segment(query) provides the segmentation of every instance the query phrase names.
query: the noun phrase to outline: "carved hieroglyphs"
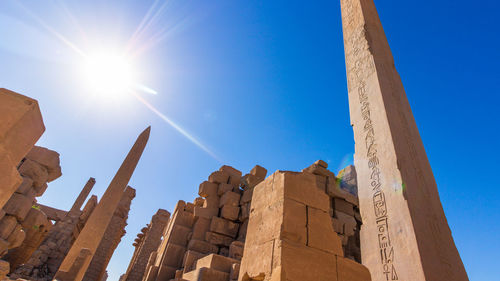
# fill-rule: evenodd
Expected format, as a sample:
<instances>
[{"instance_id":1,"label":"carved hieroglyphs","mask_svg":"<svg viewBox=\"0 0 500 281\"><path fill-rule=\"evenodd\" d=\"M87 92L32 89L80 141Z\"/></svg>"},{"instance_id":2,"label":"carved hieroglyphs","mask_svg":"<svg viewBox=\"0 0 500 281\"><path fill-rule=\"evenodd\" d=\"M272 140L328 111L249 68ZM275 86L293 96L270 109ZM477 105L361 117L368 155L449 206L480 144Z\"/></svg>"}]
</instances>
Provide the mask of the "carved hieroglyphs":
<instances>
[{"instance_id":1,"label":"carved hieroglyphs","mask_svg":"<svg viewBox=\"0 0 500 281\"><path fill-rule=\"evenodd\" d=\"M469 280L451 235L439 197L435 180L404 90L398 74L394 66L394 61L374 4L372 0L341 0L351 122L353 127L356 147L354 159L358 177L360 207L363 220L361 235L362 256L363 264L368 265L374 281L391 280Z\"/></svg>"}]
</instances>

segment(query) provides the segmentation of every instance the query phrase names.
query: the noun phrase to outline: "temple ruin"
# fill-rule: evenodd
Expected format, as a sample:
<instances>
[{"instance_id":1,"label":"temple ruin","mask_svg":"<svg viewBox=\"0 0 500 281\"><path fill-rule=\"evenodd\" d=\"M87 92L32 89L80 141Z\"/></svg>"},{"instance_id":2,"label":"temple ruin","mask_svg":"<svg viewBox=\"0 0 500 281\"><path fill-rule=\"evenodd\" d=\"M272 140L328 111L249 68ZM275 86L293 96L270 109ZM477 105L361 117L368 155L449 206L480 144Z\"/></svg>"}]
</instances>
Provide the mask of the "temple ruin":
<instances>
[{"instance_id":1,"label":"temple ruin","mask_svg":"<svg viewBox=\"0 0 500 281\"><path fill-rule=\"evenodd\" d=\"M160 208L151 218L144 218L143 227L133 243L134 251L128 266L124 265L120 281L310 281L469 280L453 240L439 197L435 180L379 18L373 0L341 0L341 6L351 122L354 130L355 147L354 166L347 166L336 175L321 159L300 171L275 171L269 174L265 168L257 165L245 174L233 167L224 165L209 175L198 187L198 194L190 203L180 199L172 212ZM37 198L43 195L51 182L63 175L58 152L35 145L45 129L37 101L6 89L0 90L0 280L18 280L103 281L107 279L107 266L123 236L136 192L145 192L143 187L132 188L128 184L149 139L150 126L140 134L100 200L90 193L97 179L89 178L70 209L66 211L37 203Z\"/></svg>"}]
</instances>

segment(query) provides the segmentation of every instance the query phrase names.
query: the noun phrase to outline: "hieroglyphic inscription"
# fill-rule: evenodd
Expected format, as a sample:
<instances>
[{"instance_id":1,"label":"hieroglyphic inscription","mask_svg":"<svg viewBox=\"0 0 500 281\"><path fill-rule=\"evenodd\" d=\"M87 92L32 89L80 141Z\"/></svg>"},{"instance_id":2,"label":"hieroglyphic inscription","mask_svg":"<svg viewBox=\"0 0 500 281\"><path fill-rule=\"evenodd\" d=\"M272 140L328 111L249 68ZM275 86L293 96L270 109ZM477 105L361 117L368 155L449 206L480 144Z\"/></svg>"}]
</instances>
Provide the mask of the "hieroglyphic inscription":
<instances>
[{"instance_id":1,"label":"hieroglyphic inscription","mask_svg":"<svg viewBox=\"0 0 500 281\"><path fill-rule=\"evenodd\" d=\"M391 243L389 232L389 219L387 211L387 205L382 187L379 164L379 159L377 155L377 144L375 140L375 131L372 122L370 108L370 103L367 92L366 79L375 72L375 67L366 36L366 31L358 1L344 0L342 4L343 10L343 16L348 84L350 94L357 94L361 108L361 115L364 122L363 130L366 149L366 156L368 160L368 167L371 171L370 180L370 185L372 189L372 195L378 243L380 252L380 259L383 271L382 271L387 280L399 280L394 262L395 258L395 253L394 248ZM359 6L354 8L353 2Z\"/></svg>"}]
</instances>

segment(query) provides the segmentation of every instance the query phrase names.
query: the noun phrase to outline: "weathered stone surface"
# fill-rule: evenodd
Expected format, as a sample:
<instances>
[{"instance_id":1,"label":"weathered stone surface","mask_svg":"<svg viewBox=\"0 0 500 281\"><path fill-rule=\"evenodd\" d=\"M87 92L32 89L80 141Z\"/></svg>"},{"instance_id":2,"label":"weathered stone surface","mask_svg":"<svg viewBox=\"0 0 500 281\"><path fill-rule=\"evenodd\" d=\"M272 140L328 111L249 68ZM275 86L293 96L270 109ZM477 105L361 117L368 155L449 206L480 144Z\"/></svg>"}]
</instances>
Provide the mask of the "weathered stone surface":
<instances>
[{"instance_id":1,"label":"weathered stone surface","mask_svg":"<svg viewBox=\"0 0 500 281\"><path fill-rule=\"evenodd\" d=\"M234 241L230 244L229 249L229 257L233 259L239 260L243 257L244 243L240 241Z\"/></svg>"},{"instance_id":2,"label":"weathered stone surface","mask_svg":"<svg viewBox=\"0 0 500 281\"><path fill-rule=\"evenodd\" d=\"M9 272L10 270L10 266L8 262L6 261L0 260L0 280L3 280Z\"/></svg>"},{"instance_id":3,"label":"weathered stone surface","mask_svg":"<svg viewBox=\"0 0 500 281\"><path fill-rule=\"evenodd\" d=\"M14 230L17 224L18 224L17 221L16 217L8 215L6 216L4 216L0 221L0 238L6 240Z\"/></svg>"},{"instance_id":4,"label":"weathered stone surface","mask_svg":"<svg viewBox=\"0 0 500 281\"><path fill-rule=\"evenodd\" d=\"M56 152L43 147L38 146L34 146L26 156L26 158L34 161L42 165L47 169L48 175L48 182L52 181L57 178L58 178L62 175L59 157L59 153Z\"/></svg>"},{"instance_id":5,"label":"weathered stone surface","mask_svg":"<svg viewBox=\"0 0 500 281\"><path fill-rule=\"evenodd\" d=\"M371 276L369 270L365 267L349 259L340 256L336 256L337 267L338 281L371 281Z\"/></svg>"},{"instance_id":6,"label":"weathered stone surface","mask_svg":"<svg viewBox=\"0 0 500 281\"><path fill-rule=\"evenodd\" d=\"M212 183L218 183L216 184L223 183L229 183L229 176L226 172L222 171L214 171L209 177L208 181Z\"/></svg>"},{"instance_id":7,"label":"weathered stone surface","mask_svg":"<svg viewBox=\"0 0 500 281\"><path fill-rule=\"evenodd\" d=\"M223 218L234 221L238 219L240 211L240 207L237 207L229 205L225 205L221 208L221 212L220 213L222 218Z\"/></svg>"},{"instance_id":8,"label":"weathered stone surface","mask_svg":"<svg viewBox=\"0 0 500 281\"><path fill-rule=\"evenodd\" d=\"M221 247L229 247L229 246L234 240L234 238L217 233L213 232L207 232L205 237L205 241L209 242L211 244Z\"/></svg>"},{"instance_id":9,"label":"weathered stone surface","mask_svg":"<svg viewBox=\"0 0 500 281\"><path fill-rule=\"evenodd\" d=\"M216 253L218 252L218 247L205 241L193 239L189 242L187 249L190 250L205 254Z\"/></svg>"},{"instance_id":10,"label":"weathered stone surface","mask_svg":"<svg viewBox=\"0 0 500 281\"><path fill-rule=\"evenodd\" d=\"M214 196L216 196L218 191L218 184L213 182L206 181L202 183L201 183L199 187L199 191L198 194L203 197Z\"/></svg>"},{"instance_id":11,"label":"weathered stone surface","mask_svg":"<svg viewBox=\"0 0 500 281\"><path fill-rule=\"evenodd\" d=\"M230 166L224 165L218 170L224 172L229 175L229 179L228 183L232 185L232 186L236 186L236 187L240 185L242 175L241 171L238 170Z\"/></svg>"},{"instance_id":12,"label":"weathered stone surface","mask_svg":"<svg viewBox=\"0 0 500 281\"><path fill-rule=\"evenodd\" d=\"M205 239L205 233L210 230L211 219L210 219L203 217L197 217L197 219L195 223L194 222L193 230L192 239L203 240Z\"/></svg>"},{"instance_id":13,"label":"weathered stone surface","mask_svg":"<svg viewBox=\"0 0 500 281\"><path fill-rule=\"evenodd\" d=\"M18 221L23 221L26 216L31 208L32 207L33 199L17 193L14 193L9 200L5 205L4 207L4 211L9 215L15 216L16 217Z\"/></svg>"},{"instance_id":14,"label":"weathered stone surface","mask_svg":"<svg viewBox=\"0 0 500 281\"><path fill-rule=\"evenodd\" d=\"M211 221L210 230L210 231L225 235L231 237L235 238L238 233L239 224L233 222L222 218L217 217L213 217Z\"/></svg>"},{"instance_id":15,"label":"weathered stone surface","mask_svg":"<svg viewBox=\"0 0 500 281\"><path fill-rule=\"evenodd\" d=\"M229 191L231 191L233 190L233 186L230 184L226 183L222 183L218 185L218 195L221 196L225 193Z\"/></svg>"},{"instance_id":16,"label":"weathered stone surface","mask_svg":"<svg viewBox=\"0 0 500 281\"><path fill-rule=\"evenodd\" d=\"M26 234L21 225L17 224L16 226L10 235L7 239L7 241L9 244L9 249L11 249L16 248L20 246L24 240L26 236Z\"/></svg>"},{"instance_id":17,"label":"weathered stone surface","mask_svg":"<svg viewBox=\"0 0 500 281\"><path fill-rule=\"evenodd\" d=\"M350 113L355 142L354 162L356 167L361 214L363 218L363 226L361 231L362 255L363 262L370 270L373 280L387 280L387 271L393 280L397 274L399 280L469 280L455 245L440 201L436 183L414 118L400 78L394 66L394 61L377 12L373 0L342 0L341 4L349 98ZM380 253L388 254L381 257ZM381 239L387 243L380 243Z\"/></svg>"},{"instance_id":18,"label":"weathered stone surface","mask_svg":"<svg viewBox=\"0 0 500 281\"><path fill-rule=\"evenodd\" d=\"M222 207L227 205L235 207L237 207L239 206L240 196L241 198L240 194L230 191L225 193L224 193L220 199L219 204L219 208L223 208Z\"/></svg>"},{"instance_id":19,"label":"weathered stone surface","mask_svg":"<svg viewBox=\"0 0 500 281\"><path fill-rule=\"evenodd\" d=\"M307 221L308 240L307 245L310 247L337 255L343 256L343 252L340 239L333 229L333 228L329 214L321 210L308 206L307 209L308 220Z\"/></svg>"},{"instance_id":20,"label":"weathered stone surface","mask_svg":"<svg viewBox=\"0 0 500 281\"><path fill-rule=\"evenodd\" d=\"M43 166L32 160L28 159L26 159L21 165L19 168L19 171L22 176L30 177L34 182L34 186L39 187L43 186L48 180L48 173L47 169Z\"/></svg>"}]
</instances>

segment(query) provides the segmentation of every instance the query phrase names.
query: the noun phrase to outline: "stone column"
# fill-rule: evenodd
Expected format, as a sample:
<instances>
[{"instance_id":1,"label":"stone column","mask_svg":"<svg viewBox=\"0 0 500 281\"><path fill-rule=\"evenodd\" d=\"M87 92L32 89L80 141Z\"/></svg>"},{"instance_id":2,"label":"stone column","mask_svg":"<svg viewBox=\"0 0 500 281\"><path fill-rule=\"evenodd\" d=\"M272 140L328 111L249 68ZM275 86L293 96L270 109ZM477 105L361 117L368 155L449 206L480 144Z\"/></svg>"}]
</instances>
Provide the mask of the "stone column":
<instances>
[{"instance_id":1,"label":"stone column","mask_svg":"<svg viewBox=\"0 0 500 281\"><path fill-rule=\"evenodd\" d=\"M80 212L80 209L91 191L96 182L95 178L92 177L91 176L75 201L69 212Z\"/></svg>"},{"instance_id":2,"label":"stone column","mask_svg":"<svg viewBox=\"0 0 500 281\"><path fill-rule=\"evenodd\" d=\"M3 208L18 186L23 182L17 170L17 166L21 161L25 155L29 152L45 130L39 107L37 101L6 89L0 88L0 187L0 208Z\"/></svg>"},{"instance_id":3,"label":"stone column","mask_svg":"<svg viewBox=\"0 0 500 281\"><path fill-rule=\"evenodd\" d=\"M81 280L88 267L93 256L118 205L124 191L142 154L150 134L150 126L138 137L136 142L130 151L98 204L82 230L80 234L62 263L55 278L62 281ZM85 260L78 264L82 265L77 269L72 266L80 255ZM87 252L91 254L82 255L82 251ZM75 273L68 272L71 270L79 271ZM70 276L75 279L67 279L66 276Z\"/></svg>"},{"instance_id":4,"label":"stone column","mask_svg":"<svg viewBox=\"0 0 500 281\"><path fill-rule=\"evenodd\" d=\"M106 269L113 254L125 233L126 233L125 228L132 200L136 196L135 189L129 187L125 190L118 207L114 213L112 218L88 268L84 276L83 280L86 281L101 280L106 274Z\"/></svg>"},{"instance_id":5,"label":"stone column","mask_svg":"<svg viewBox=\"0 0 500 281\"><path fill-rule=\"evenodd\" d=\"M373 280L469 280L453 240L439 197L435 180L400 78L395 68L391 52L375 7L373 0L341 0L344 39L351 122L354 130L355 146L354 162L357 170L360 207L363 223L361 234L362 262L371 270Z\"/></svg>"},{"instance_id":6,"label":"stone column","mask_svg":"<svg viewBox=\"0 0 500 281\"><path fill-rule=\"evenodd\" d=\"M152 217L151 221L141 237L139 242L136 246L136 250L132 258L126 274L122 278L123 281L141 281L144 275L149 258L152 252L156 250L160 244L162 235L170 217L170 213L164 209L159 209L156 214Z\"/></svg>"}]
</instances>

